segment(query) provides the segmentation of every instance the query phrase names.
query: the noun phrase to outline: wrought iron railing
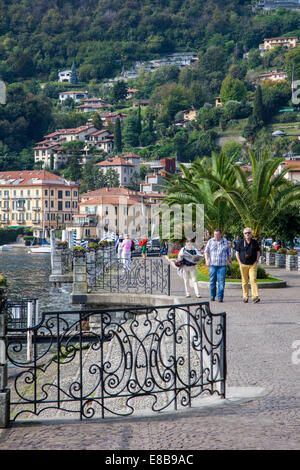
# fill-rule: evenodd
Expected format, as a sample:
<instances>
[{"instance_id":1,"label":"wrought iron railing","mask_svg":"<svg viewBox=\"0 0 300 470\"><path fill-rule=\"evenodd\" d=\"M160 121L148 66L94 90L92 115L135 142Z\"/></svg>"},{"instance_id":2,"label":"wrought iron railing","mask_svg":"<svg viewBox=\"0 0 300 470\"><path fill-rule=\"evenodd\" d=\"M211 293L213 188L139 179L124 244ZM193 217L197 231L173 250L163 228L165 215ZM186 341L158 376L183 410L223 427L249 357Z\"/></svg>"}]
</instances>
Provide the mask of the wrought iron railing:
<instances>
[{"instance_id":1,"label":"wrought iron railing","mask_svg":"<svg viewBox=\"0 0 300 470\"><path fill-rule=\"evenodd\" d=\"M124 257L118 258L114 250L97 252L93 257L87 257L86 270L87 268L87 279L88 287L95 291L99 291L115 293L159 294L166 295L170 295L170 264L164 262L163 258L132 258L128 259Z\"/></svg>"},{"instance_id":2,"label":"wrought iron railing","mask_svg":"<svg viewBox=\"0 0 300 470\"><path fill-rule=\"evenodd\" d=\"M7 324L17 329L22 328L27 328L29 325L38 324L39 320L39 302L37 298L31 299L25 299L6 299L3 306L3 309L6 314L7 320Z\"/></svg>"},{"instance_id":3,"label":"wrought iron railing","mask_svg":"<svg viewBox=\"0 0 300 470\"><path fill-rule=\"evenodd\" d=\"M203 303L153 307L145 307L67 312L43 312L40 323L29 329L23 329L23 337L15 335L17 329L8 327L7 356L10 366L14 367L14 380L11 384L11 420L39 417L53 418L76 414L80 419L98 417L127 416L139 413L146 413L197 406L204 394L225 397L226 363L226 314L211 314L208 303ZM29 332L32 338L32 356L26 359L26 338Z\"/></svg>"}]
</instances>

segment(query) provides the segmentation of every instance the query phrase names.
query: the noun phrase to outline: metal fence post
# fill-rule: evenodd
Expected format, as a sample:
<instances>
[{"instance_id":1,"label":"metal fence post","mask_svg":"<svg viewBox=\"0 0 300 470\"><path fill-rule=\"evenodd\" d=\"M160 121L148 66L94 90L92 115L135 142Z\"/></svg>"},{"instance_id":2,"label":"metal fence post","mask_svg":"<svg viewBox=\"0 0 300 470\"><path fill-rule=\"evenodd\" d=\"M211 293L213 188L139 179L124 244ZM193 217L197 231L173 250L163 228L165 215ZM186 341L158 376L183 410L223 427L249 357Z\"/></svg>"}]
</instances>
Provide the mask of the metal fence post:
<instances>
[{"instance_id":1,"label":"metal fence post","mask_svg":"<svg viewBox=\"0 0 300 470\"><path fill-rule=\"evenodd\" d=\"M4 294L3 289L0 288L0 428L4 428L8 427L10 412L10 391L7 387L7 363L6 350L7 346L6 327L6 316L3 307L3 296Z\"/></svg>"}]
</instances>

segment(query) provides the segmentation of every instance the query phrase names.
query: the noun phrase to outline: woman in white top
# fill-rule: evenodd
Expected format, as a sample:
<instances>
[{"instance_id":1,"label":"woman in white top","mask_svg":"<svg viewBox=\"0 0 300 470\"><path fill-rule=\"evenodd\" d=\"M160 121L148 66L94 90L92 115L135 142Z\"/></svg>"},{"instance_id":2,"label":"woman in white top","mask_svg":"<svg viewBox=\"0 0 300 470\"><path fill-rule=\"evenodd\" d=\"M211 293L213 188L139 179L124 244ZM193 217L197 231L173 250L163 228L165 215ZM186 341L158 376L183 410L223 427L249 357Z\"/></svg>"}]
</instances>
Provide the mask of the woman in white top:
<instances>
[{"instance_id":1,"label":"woman in white top","mask_svg":"<svg viewBox=\"0 0 300 470\"><path fill-rule=\"evenodd\" d=\"M187 240L185 246L180 251L178 255L178 261L184 261L184 265L182 267L182 272L186 294L186 297L191 297L190 290L190 283L193 287L195 292L196 297L200 298L201 297L199 293L198 287L196 267L197 263L199 263L204 256L193 246L192 240Z\"/></svg>"}]
</instances>

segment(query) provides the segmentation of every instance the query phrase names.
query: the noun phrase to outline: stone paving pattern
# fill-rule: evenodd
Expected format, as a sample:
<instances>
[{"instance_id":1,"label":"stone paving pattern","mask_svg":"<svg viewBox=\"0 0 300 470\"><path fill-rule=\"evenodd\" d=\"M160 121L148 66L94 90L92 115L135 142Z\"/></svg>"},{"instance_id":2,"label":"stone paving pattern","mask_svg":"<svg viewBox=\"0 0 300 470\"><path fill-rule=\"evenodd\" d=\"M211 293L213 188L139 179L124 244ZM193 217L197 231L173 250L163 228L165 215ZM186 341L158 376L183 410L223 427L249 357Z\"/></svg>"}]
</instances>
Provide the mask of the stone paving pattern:
<instances>
[{"instance_id":1,"label":"stone paving pattern","mask_svg":"<svg viewBox=\"0 0 300 470\"><path fill-rule=\"evenodd\" d=\"M125 420L93 421L40 421L32 423L17 422L11 424L10 428L0 431L0 450L24 449L29 450L188 450L221 449L258 449L295 450L300 448L300 365L292 364L293 342L300 341L300 274L279 269L267 268L271 274L287 281L289 287L281 289L264 289L260 291L261 302L257 304L242 304L240 289L226 289L224 303L211 302L211 310L216 313L222 311L227 311L227 355L228 369L227 386L232 387L263 387L265 391L264 395L244 403L193 410L187 413L177 414L167 414L150 418L129 418ZM172 269L172 294L179 296L183 295L182 281ZM209 289L201 289L202 300L209 300Z\"/></svg>"}]
</instances>

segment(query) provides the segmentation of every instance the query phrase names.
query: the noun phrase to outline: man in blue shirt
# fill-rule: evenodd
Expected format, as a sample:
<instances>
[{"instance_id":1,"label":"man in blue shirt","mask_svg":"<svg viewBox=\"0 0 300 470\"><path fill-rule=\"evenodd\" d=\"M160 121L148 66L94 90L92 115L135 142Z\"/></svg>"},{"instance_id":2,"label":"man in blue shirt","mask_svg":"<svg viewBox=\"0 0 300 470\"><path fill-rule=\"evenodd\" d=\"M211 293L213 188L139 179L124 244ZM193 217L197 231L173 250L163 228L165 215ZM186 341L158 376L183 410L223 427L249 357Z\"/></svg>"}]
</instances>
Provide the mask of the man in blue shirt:
<instances>
[{"instance_id":1,"label":"man in blue shirt","mask_svg":"<svg viewBox=\"0 0 300 470\"><path fill-rule=\"evenodd\" d=\"M216 229L214 232L214 237L209 240L206 246L205 250L205 254L206 264L209 268L210 296L212 301L214 301L216 296L217 290L217 280L218 282L218 301L223 302L227 264L230 266L231 264L231 250L230 245L226 238L222 236L222 233L220 229Z\"/></svg>"}]
</instances>

